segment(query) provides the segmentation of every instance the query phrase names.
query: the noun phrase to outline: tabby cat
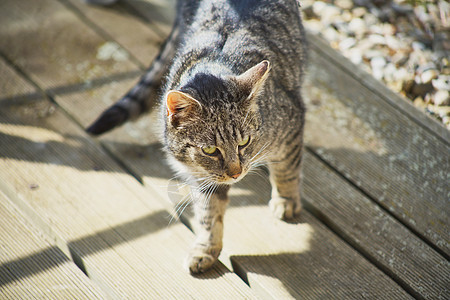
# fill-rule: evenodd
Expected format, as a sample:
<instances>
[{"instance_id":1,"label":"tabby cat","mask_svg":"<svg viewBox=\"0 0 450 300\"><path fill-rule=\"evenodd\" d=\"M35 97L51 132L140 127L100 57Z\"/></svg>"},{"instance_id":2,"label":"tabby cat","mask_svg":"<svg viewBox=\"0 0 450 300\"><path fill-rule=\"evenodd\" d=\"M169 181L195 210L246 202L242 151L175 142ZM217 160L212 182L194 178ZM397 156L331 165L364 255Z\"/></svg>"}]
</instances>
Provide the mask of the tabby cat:
<instances>
[{"instance_id":1,"label":"tabby cat","mask_svg":"<svg viewBox=\"0 0 450 300\"><path fill-rule=\"evenodd\" d=\"M118 102L105 111L87 130L90 134L100 134L133 118L148 110L155 98L160 100L163 145L170 165L191 185L195 215L199 226L195 243L187 259L187 266L191 273L203 272L209 269L217 259L222 249L223 219L228 200L227 192L232 184L241 180L252 168L264 161L268 165L272 188L272 198L268 204L277 218L288 219L299 213L301 207L299 191L303 128L305 110L300 91L305 62L305 38L299 11L299 5L296 0L221 0L187 1L178 2L176 23L161 51L139 83Z\"/></svg>"}]
</instances>

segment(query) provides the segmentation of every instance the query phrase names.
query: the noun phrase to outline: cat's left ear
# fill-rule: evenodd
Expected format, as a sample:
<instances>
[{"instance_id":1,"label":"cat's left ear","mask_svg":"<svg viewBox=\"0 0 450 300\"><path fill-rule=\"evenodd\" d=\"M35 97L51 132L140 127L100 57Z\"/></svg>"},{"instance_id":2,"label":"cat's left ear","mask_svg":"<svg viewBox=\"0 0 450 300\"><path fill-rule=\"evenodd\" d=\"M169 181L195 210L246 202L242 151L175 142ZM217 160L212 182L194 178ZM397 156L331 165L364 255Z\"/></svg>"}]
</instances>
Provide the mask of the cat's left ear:
<instances>
[{"instance_id":1,"label":"cat's left ear","mask_svg":"<svg viewBox=\"0 0 450 300\"><path fill-rule=\"evenodd\" d=\"M180 122L189 117L195 109L201 109L201 104L195 99L189 95L183 92L175 90L172 90L167 93L166 98L166 103L167 117L176 128Z\"/></svg>"},{"instance_id":2,"label":"cat's left ear","mask_svg":"<svg viewBox=\"0 0 450 300\"><path fill-rule=\"evenodd\" d=\"M269 61L265 60L252 67L240 75L235 78L239 86L240 86L248 91L248 99L252 98L260 92L269 74L270 69L270 65Z\"/></svg>"}]
</instances>

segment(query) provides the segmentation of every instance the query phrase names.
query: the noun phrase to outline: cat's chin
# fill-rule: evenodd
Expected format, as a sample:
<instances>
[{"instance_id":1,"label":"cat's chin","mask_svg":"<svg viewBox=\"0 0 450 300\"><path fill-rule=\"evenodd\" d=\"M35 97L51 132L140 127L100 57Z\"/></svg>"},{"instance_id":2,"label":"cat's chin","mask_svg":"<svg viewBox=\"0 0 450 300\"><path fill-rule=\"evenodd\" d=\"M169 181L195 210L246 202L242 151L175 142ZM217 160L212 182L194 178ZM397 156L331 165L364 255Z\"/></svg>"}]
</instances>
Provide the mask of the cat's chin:
<instances>
[{"instance_id":1,"label":"cat's chin","mask_svg":"<svg viewBox=\"0 0 450 300\"><path fill-rule=\"evenodd\" d=\"M231 179L226 179L222 181L216 182L219 184L233 185L234 184L238 182L239 181L240 181L239 177L238 179L234 179L230 178Z\"/></svg>"}]
</instances>

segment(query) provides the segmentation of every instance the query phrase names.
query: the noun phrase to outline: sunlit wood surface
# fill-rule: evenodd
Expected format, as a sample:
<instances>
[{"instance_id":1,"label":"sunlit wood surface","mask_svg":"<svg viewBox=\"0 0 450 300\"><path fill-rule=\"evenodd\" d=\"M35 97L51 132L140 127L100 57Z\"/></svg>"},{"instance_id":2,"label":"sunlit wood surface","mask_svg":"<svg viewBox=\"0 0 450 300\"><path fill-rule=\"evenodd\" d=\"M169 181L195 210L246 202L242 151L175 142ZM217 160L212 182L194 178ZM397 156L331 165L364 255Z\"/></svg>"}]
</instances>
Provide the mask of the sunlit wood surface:
<instances>
[{"instance_id":1,"label":"sunlit wood surface","mask_svg":"<svg viewBox=\"0 0 450 300\"><path fill-rule=\"evenodd\" d=\"M0 299L290 299L406 299L410 298L449 299L450 273L449 260L450 136L448 131L410 106L365 73L352 65L315 36L309 36L310 51L308 72L304 87L305 101L308 105L302 192L304 209L298 218L290 222L279 221L272 217L267 205L270 195L270 186L264 168L232 188L230 205L225 218L224 250L212 271L198 276L190 276L181 265L194 237L190 229L191 214L188 207L180 219L176 214L176 202L183 199L185 190L165 163L156 134L156 111L97 139L87 135L83 130L101 111L114 102L132 86L152 60L170 30L174 15L173 2L160 0L124 0L110 7L95 7L78 0L1 0L0 5Z\"/></svg>"}]
</instances>

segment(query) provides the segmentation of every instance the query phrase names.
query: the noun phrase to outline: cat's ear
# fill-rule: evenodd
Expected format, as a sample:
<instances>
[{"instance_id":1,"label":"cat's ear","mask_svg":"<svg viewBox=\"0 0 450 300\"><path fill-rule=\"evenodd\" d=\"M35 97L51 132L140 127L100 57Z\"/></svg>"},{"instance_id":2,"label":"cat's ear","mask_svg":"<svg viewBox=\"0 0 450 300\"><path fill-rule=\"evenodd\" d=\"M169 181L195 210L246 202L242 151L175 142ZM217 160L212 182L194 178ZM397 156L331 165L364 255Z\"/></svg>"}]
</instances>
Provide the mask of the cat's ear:
<instances>
[{"instance_id":1,"label":"cat's ear","mask_svg":"<svg viewBox=\"0 0 450 300\"><path fill-rule=\"evenodd\" d=\"M201 108L201 104L195 99L189 95L180 91L172 90L167 93L166 98L166 102L167 116L170 121L177 127L181 120L187 117L192 114L193 110Z\"/></svg>"},{"instance_id":2,"label":"cat's ear","mask_svg":"<svg viewBox=\"0 0 450 300\"><path fill-rule=\"evenodd\" d=\"M238 84L249 92L248 98L253 98L260 91L266 80L269 74L270 68L270 64L268 60L264 60L236 77L236 80Z\"/></svg>"}]
</instances>

